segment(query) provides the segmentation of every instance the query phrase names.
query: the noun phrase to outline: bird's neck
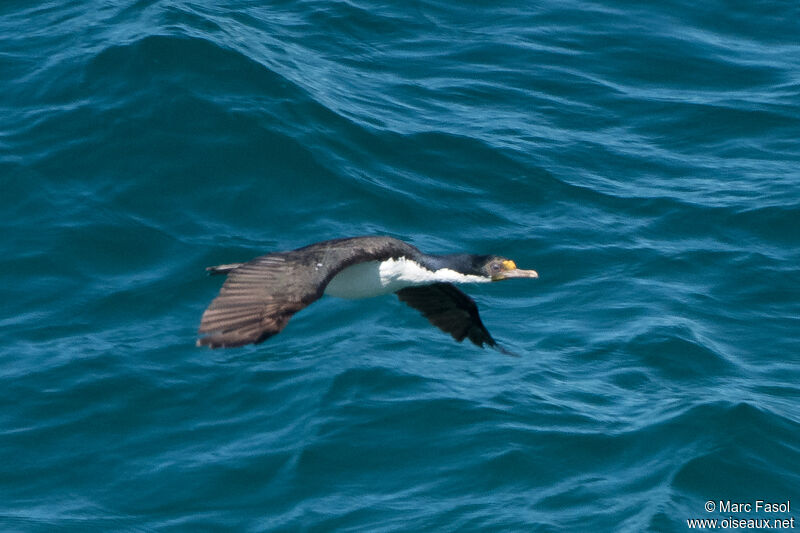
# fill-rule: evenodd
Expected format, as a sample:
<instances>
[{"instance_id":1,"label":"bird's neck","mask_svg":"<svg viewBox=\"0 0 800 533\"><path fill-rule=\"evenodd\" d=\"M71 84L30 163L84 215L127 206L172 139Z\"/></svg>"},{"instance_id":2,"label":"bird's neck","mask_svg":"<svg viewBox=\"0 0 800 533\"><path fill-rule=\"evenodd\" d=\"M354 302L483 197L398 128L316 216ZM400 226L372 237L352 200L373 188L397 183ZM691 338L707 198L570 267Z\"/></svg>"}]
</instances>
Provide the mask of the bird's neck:
<instances>
[{"instance_id":1,"label":"bird's neck","mask_svg":"<svg viewBox=\"0 0 800 533\"><path fill-rule=\"evenodd\" d=\"M407 287L425 285L439 282L458 283L476 283L489 282L489 278L459 272L445 266L446 261L439 263L436 256L425 256L425 260L411 259L404 257L382 261L371 261L357 264L343 270L331 280L325 290L325 294L345 298L364 298L395 292Z\"/></svg>"},{"instance_id":2,"label":"bird's neck","mask_svg":"<svg viewBox=\"0 0 800 533\"><path fill-rule=\"evenodd\" d=\"M379 269L381 278L386 283L398 282L406 284L404 286L424 285L438 282L461 283L479 283L491 281L489 278L471 274L466 274L456 268L447 260L449 256L422 256L424 257L411 259L407 258L391 259L380 263Z\"/></svg>"}]
</instances>

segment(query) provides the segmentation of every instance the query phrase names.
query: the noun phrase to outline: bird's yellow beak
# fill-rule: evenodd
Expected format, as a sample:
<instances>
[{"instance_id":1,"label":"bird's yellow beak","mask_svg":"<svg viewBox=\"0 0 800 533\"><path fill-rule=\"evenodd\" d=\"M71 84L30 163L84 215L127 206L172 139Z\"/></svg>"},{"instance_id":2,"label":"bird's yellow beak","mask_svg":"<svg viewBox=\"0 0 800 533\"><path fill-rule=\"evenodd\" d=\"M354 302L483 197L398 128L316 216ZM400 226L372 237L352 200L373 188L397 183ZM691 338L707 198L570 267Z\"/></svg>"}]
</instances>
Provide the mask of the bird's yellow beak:
<instances>
[{"instance_id":1,"label":"bird's yellow beak","mask_svg":"<svg viewBox=\"0 0 800 533\"><path fill-rule=\"evenodd\" d=\"M517 278L539 278L538 273L534 270L511 269L500 273L497 278L499 280Z\"/></svg>"},{"instance_id":2,"label":"bird's yellow beak","mask_svg":"<svg viewBox=\"0 0 800 533\"><path fill-rule=\"evenodd\" d=\"M537 272L534 270L526 270L518 269L514 261L508 260L502 262L505 268L502 272L498 273L494 279L495 281L500 280L516 278L530 278L534 279L539 277Z\"/></svg>"}]
</instances>

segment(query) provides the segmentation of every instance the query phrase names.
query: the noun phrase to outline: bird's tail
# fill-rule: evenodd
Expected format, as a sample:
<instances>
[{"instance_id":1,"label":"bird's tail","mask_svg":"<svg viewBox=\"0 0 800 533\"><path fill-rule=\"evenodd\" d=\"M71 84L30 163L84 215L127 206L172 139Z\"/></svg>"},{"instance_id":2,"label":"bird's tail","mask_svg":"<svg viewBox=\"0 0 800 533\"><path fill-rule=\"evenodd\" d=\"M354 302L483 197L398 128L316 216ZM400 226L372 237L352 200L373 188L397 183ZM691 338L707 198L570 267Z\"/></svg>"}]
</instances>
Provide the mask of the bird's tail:
<instances>
[{"instance_id":1,"label":"bird's tail","mask_svg":"<svg viewBox=\"0 0 800 533\"><path fill-rule=\"evenodd\" d=\"M226 264L214 266L206 267L206 271L211 275L227 274L239 267L245 263L234 263L232 264Z\"/></svg>"}]
</instances>

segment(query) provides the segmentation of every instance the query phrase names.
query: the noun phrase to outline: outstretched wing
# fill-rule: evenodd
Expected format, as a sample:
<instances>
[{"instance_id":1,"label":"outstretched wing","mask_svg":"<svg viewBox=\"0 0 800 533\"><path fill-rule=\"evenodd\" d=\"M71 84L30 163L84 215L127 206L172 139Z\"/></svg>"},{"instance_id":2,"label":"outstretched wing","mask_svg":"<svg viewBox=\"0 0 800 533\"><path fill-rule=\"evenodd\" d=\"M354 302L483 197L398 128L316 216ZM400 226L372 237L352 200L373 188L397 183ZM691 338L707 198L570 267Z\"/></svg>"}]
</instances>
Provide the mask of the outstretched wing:
<instances>
[{"instance_id":1,"label":"outstretched wing","mask_svg":"<svg viewBox=\"0 0 800 533\"><path fill-rule=\"evenodd\" d=\"M476 345L481 347L485 344L494 347L498 346L481 321L475 302L467 295L450 283L436 283L431 285L403 288L396 293L401 301L418 310L435 326L449 334L456 340L460 342L467 338Z\"/></svg>"},{"instance_id":2,"label":"outstretched wing","mask_svg":"<svg viewBox=\"0 0 800 533\"><path fill-rule=\"evenodd\" d=\"M215 348L240 346L252 343L259 343L278 333L285 327L292 315L321 297L329 281L343 269L358 262L385 259L419 253L417 249L399 240L379 237L356 237L322 242L293 251L267 254L240 265L234 264L211 268L211 273L228 273L227 279L217 296L202 315L197 345Z\"/></svg>"},{"instance_id":3,"label":"outstretched wing","mask_svg":"<svg viewBox=\"0 0 800 533\"><path fill-rule=\"evenodd\" d=\"M283 254L278 253L259 257L232 270L218 295L204 312L199 329L201 336L197 342L198 346L221 347L232 347L261 342L282 330L292 315L318 298L313 281L306 272L297 273L297 265ZM308 283L304 285L296 283L298 273Z\"/></svg>"}]
</instances>

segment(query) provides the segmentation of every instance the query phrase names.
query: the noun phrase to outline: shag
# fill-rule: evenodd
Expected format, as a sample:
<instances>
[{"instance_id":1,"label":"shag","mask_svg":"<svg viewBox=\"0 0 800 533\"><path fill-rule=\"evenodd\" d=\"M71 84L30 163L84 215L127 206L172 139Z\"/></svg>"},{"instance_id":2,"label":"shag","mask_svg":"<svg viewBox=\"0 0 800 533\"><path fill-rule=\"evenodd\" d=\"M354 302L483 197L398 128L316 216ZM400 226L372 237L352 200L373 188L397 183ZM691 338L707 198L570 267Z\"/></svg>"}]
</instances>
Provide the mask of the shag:
<instances>
[{"instance_id":1,"label":"shag","mask_svg":"<svg viewBox=\"0 0 800 533\"><path fill-rule=\"evenodd\" d=\"M324 295L346 298L364 298L395 292L401 301L418 310L434 325L460 342L467 338L476 345L498 346L481 321L474 300L453 285L457 283L481 283L516 278L538 278L536 270L519 270L513 261L499 256L462 254L427 255L408 243L387 236L368 236L324 241L291 251L269 253L246 262L213 266L206 269L210 274L227 274L227 278L218 295L202 315L197 345L215 348L234 347L263 341L281 331L293 315Z\"/></svg>"}]
</instances>

